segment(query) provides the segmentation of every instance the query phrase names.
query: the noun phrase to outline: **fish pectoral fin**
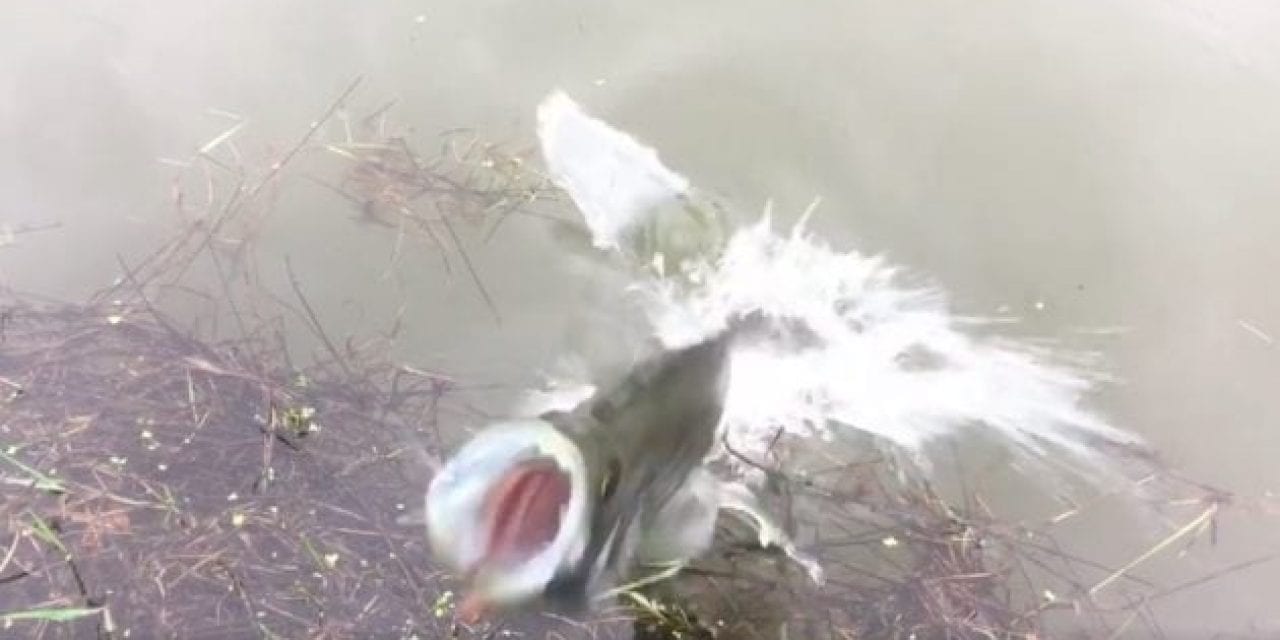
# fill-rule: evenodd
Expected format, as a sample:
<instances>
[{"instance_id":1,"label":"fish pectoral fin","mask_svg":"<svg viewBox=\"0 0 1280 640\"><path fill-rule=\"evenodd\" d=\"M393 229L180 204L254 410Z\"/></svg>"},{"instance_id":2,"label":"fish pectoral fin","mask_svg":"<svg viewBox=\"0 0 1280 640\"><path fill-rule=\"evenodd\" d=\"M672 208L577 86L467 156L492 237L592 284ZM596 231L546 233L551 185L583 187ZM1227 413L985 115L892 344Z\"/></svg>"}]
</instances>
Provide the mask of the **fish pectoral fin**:
<instances>
[{"instance_id":1,"label":"fish pectoral fin","mask_svg":"<svg viewBox=\"0 0 1280 640\"><path fill-rule=\"evenodd\" d=\"M740 482L728 481L721 481L718 493L720 509L737 513L754 524L758 534L760 544L763 548L776 547L780 549L794 562L801 566L815 584L822 585L825 581L825 574L819 562L811 555L799 550L792 539L768 512L756 494Z\"/></svg>"}]
</instances>

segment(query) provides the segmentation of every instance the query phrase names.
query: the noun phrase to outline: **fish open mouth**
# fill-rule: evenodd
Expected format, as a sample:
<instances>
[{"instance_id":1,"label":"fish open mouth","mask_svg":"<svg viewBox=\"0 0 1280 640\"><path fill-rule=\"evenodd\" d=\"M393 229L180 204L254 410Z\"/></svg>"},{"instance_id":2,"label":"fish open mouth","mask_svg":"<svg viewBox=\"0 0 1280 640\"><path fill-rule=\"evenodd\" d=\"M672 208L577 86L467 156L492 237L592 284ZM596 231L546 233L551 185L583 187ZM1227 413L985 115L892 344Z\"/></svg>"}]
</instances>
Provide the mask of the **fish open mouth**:
<instances>
[{"instance_id":1,"label":"fish open mouth","mask_svg":"<svg viewBox=\"0 0 1280 640\"><path fill-rule=\"evenodd\" d=\"M482 512L485 524L484 533L486 537L482 564L506 566L519 565L535 556L555 540L560 530L562 514L570 499L572 491L569 477L552 459L538 458L519 463L503 474L485 496Z\"/></svg>"},{"instance_id":2,"label":"fish open mouth","mask_svg":"<svg viewBox=\"0 0 1280 640\"><path fill-rule=\"evenodd\" d=\"M502 423L476 436L460 449L431 482L425 500L428 540L434 553L457 572L468 592L458 610L463 621L487 610L515 606L538 597L559 571L577 562L583 551L590 509L582 453L575 443L544 420L526 420Z\"/></svg>"}]
</instances>

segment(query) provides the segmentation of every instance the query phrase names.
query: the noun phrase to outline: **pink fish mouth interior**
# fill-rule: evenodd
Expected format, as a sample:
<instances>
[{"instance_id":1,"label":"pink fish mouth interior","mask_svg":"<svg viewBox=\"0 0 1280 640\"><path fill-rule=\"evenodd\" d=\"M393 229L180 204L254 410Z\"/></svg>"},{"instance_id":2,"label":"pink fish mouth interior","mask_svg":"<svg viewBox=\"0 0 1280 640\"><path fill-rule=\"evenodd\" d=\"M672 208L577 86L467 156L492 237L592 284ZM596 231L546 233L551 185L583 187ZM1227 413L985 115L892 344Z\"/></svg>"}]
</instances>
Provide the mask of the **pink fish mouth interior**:
<instances>
[{"instance_id":1,"label":"pink fish mouth interior","mask_svg":"<svg viewBox=\"0 0 1280 640\"><path fill-rule=\"evenodd\" d=\"M483 562L507 565L520 563L527 560L550 544L558 535L563 507L568 503L571 493L569 478L552 460L536 459L520 463L504 474L486 496L483 511L486 522L487 537Z\"/></svg>"}]
</instances>

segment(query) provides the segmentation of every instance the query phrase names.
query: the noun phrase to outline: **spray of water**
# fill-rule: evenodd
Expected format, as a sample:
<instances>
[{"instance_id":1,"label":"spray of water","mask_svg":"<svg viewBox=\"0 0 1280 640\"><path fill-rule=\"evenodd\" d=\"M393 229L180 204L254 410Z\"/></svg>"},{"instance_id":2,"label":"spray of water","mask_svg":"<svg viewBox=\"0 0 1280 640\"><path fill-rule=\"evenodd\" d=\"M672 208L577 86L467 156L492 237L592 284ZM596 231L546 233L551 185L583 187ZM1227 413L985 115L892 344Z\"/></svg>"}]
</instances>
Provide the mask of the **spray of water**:
<instances>
[{"instance_id":1,"label":"spray of water","mask_svg":"<svg viewBox=\"0 0 1280 640\"><path fill-rule=\"evenodd\" d=\"M552 179L568 192L580 209L599 249L614 252L635 264L632 286L656 337L671 347L711 334L735 314L756 310L798 321L816 338L807 344L757 344L736 352L723 429L739 451L760 455L781 432L802 438L837 438L843 433L864 432L914 455L939 438L984 431L1031 462L1070 459L1077 470L1101 478L1109 463L1103 444L1137 445L1137 437L1117 428L1085 404L1086 396L1101 378L1046 349L968 332L974 321L954 317L940 288L906 284L899 270L879 258L834 249L806 230L804 222L783 231L773 229L768 211L758 223L727 232L719 250L683 257L678 265L668 264L660 246L651 253L628 252L622 240L673 203L688 203L694 198L687 181L662 165L655 151L587 114L564 93L554 93L539 108L539 137ZM562 385L561 395L540 397L544 407L581 398L585 388Z\"/></svg>"}]
</instances>

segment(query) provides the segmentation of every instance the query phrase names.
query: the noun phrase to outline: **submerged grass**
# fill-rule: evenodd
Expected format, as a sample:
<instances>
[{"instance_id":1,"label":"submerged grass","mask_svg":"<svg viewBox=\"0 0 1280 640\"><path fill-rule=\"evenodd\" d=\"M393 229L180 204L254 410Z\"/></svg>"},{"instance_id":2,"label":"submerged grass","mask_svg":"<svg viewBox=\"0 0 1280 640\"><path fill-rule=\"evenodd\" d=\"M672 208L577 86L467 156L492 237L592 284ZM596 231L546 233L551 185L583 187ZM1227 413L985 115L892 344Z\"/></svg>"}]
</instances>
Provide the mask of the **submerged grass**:
<instances>
[{"instance_id":1,"label":"submerged grass","mask_svg":"<svg viewBox=\"0 0 1280 640\"><path fill-rule=\"evenodd\" d=\"M5 452L0 450L0 458L24 473L27 477L26 479L5 477L4 479L6 484L32 487L38 490L54 493L65 493L66 489L63 483L40 472L24 464L20 460ZM0 447L6 446L0 442Z\"/></svg>"},{"instance_id":2,"label":"submerged grass","mask_svg":"<svg viewBox=\"0 0 1280 640\"><path fill-rule=\"evenodd\" d=\"M949 501L917 471L889 456L871 456L800 476L788 474L785 454L751 464L765 471L779 512L787 513L826 568L829 582L819 589L779 555L757 549L732 522L723 525L717 552L681 572L626 587L617 603L586 622L533 612L473 630L453 622L456 582L429 558L420 527L401 524L419 502L440 445L440 415L457 383L445 376L394 361L383 338L330 336L291 268L286 268L294 304L268 293L251 273L252 238L274 201L274 187L295 158L312 152L337 154L348 163L336 188L365 216L396 230L393 263L408 237L460 257L486 299L475 265L451 223L470 224L490 236L503 220L555 195L540 176L498 148L449 136L440 157L428 160L413 152L403 135L387 131L385 108L353 127L343 108L358 84L353 82L286 153L257 171L234 165L239 122L202 146L188 169L209 177L207 204L166 243L99 294L78 305L43 302L14 294L0 296L0 379L10 391L0 406L0 461L5 489L1 495L0 624L23 637L491 638L512 635L537 638L1041 638L1067 628L1091 638L1160 632L1149 605L1155 600L1265 560L1244 563L1181 585L1163 587L1134 574L1148 560L1212 532L1220 511L1231 506L1229 495L1163 474L1167 494L1186 499L1197 515L1129 562L1112 568L1064 550L1055 531L1087 506L1035 525L1003 520L972 489ZM197 293L234 321L230 338L162 312L165 292L193 290L198 261L215 274L217 293ZM304 361L289 351L284 319L300 322L321 347ZM315 141L337 118L339 142Z\"/></svg>"}]
</instances>

